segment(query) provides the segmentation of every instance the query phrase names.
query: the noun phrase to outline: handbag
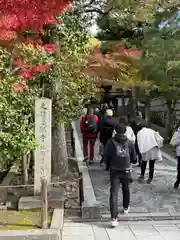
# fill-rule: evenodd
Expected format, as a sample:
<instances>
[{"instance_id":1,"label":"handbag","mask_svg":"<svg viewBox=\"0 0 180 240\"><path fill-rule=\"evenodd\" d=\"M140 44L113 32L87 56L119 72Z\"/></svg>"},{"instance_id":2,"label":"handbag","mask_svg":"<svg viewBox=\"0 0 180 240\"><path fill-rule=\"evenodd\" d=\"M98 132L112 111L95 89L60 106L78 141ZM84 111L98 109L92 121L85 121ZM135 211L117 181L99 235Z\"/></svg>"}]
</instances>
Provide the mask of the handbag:
<instances>
[{"instance_id":1,"label":"handbag","mask_svg":"<svg viewBox=\"0 0 180 240\"><path fill-rule=\"evenodd\" d=\"M177 134L177 130L173 135L170 142L170 145L174 147L176 146Z\"/></svg>"},{"instance_id":2,"label":"handbag","mask_svg":"<svg viewBox=\"0 0 180 240\"><path fill-rule=\"evenodd\" d=\"M158 148L162 148L163 146L164 138L159 134L160 133L155 131L154 134L156 142L157 142Z\"/></svg>"}]
</instances>

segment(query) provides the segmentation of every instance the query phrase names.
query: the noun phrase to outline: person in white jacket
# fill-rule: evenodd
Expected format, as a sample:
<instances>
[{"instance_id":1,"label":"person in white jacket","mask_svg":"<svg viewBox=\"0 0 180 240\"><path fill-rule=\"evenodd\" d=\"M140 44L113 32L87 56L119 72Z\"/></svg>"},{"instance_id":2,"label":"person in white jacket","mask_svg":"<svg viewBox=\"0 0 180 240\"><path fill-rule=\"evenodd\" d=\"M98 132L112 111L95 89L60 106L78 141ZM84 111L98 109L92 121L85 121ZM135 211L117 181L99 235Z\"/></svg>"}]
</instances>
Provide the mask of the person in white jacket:
<instances>
[{"instance_id":1,"label":"person in white jacket","mask_svg":"<svg viewBox=\"0 0 180 240\"><path fill-rule=\"evenodd\" d=\"M132 129L128 124L128 120L127 117L123 116L122 116L119 121L120 125L121 123L124 124L126 127L126 131L124 135L132 142L133 142L134 145L135 143L136 138L134 133ZM114 129L113 136L115 136L116 132Z\"/></svg>"},{"instance_id":2,"label":"person in white jacket","mask_svg":"<svg viewBox=\"0 0 180 240\"><path fill-rule=\"evenodd\" d=\"M137 139L139 150L142 155L141 174L139 178L140 181L143 182L147 164L148 161L149 163L149 177L147 181L147 183L151 183L153 179L154 173L155 160L160 160L162 159L161 152L158 146L158 143L156 139L156 132L153 130L144 126L146 126L146 122L142 123L142 127L140 131L139 131L137 135Z\"/></svg>"},{"instance_id":3,"label":"person in white jacket","mask_svg":"<svg viewBox=\"0 0 180 240\"><path fill-rule=\"evenodd\" d=\"M170 146L171 145L174 147L176 147L177 164L177 179L175 183L174 184L174 188L177 189L179 187L180 183L180 126L174 133L170 142Z\"/></svg>"}]
</instances>

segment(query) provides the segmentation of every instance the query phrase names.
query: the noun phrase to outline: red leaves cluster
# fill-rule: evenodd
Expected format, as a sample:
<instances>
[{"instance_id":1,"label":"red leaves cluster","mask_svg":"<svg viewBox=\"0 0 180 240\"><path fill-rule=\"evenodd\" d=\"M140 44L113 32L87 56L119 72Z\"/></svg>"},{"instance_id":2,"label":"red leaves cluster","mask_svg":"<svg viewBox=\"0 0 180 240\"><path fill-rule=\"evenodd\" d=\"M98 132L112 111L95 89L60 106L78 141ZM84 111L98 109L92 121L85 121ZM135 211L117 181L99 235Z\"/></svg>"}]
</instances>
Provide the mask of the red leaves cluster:
<instances>
[{"instance_id":1,"label":"red leaves cluster","mask_svg":"<svg viewBox=\"0 0 180 240\"><path fill-rule=\"evenodd\" d=\"M30 80L34 80L36 75L36 73L43 73L51 71L51 66L47 64L33 65L31 65L21 60L16 60L15 62L14 60L14 65L20 69L18 72L19 76L20 74L21 82L16 82L18 83L13 84L12 88L17 92L22 92L26 89L27 85L27 82Z\"/></svg>"},{"instance_id":2,"label":"red leaves cluster","mask_svg":"<svg viewBox=\"0 0 180 240\"><path fill-rule=\"evenodd\" d=\"M140 59L143 52L143 51L139 50L135 48L126 49L125 50L123 41L113 47L111 52L104 54L101 51L100 45L97 45L94 50L90 57L86 68L85 71L89 76L95 77L99 77L103 79L107 79L112 80L118 76L118 75L122 75L127 76L132 68L139 68L140 66Z\"/></svg>"},{"instance_id":3,"label":"red leaves cluster","mask_svg":"<svg viewBox=\"0 0 180 240\"><path fill-rule=\"evenodd\" d=\"M48 64L31 65L33 64L31 62L27 62L23 60L19 59L15 60L14 61L14 67L18 69L16 72L17 72L20 77L20 79L21 81L14 84L13 85L12 87L14 91L19 92L23 92L27 87L28 81L31 80L35 80L36 73L44 73L48 72L52 70L52 66ZM42 48L49 53L56 51L56 45L52 44L40 45L35 42L31 41L28 41L28 43L35 44L38 49L42 50Z\"/></svg>"},{"instance_id":4,"label":"red leaves cluster","mask_svg":"<svg viewBox=\"0 0 180 240\"><path fill-rule=\"evenodd\" d=\"M18 42L23 42L27 44L31 43L38 49L41 51L43 50L48 53L52 53L56 52L56 45L52 44L45 44L44 46L40 39L30 39L23 41L22 33L25 31L29 31L33 33L43 33L44 27L48 24L59 24L55 17L60 15L64 11L69 11L69 0L0 0L0 44L5 45L10 52L12 51L12 57L18 59L19 53L17 49L15 52L11 44L14 40L18 39ZM11 87L17 92L22 92L26 89L28 80L35 80L36 73L40 72L43 73L47 72L51 70L51 66L47 64L41 64L36 66L23 60L19 60L14 63L15 69L18 68L15 72L19 74L21 81L16 83ZM32 34L36 36L38 34Z\"/></svg>"},{"instance_id":5,"label":"red leaves cluster","mask_svg":"<svg viewBox=\"0 0 180 240\"><path fill-rule=\"evenodd\" d=\"M55 24L60 23L53 17L59 16L61 12L66 10L69 4L69 0L0 0L0 41L11 41L17 38L20 33L25 30L29 30L35 32L39 32L43 31L43 27L48 24Z\"/></svg>"},{"instance_id":6,"label":"red leaves cluster","mask_svg":"<svg viewBox=\"0 0 180 240\"><path fill-rule=\"evenodd\" d=\"M43 45L44 50L49 53L53 53L56 52L57 49L55 44L47 44Z\"/></svg>"},{"instance_id":7,"label":"red leaves cluster","mask_svg":"<svg viewBox=\"0 0 180 240\"><path fill-rule=\"evenodd\" d=\"M39 72L44 73L50 71L51 68L50 65L46 64L39 64L41 65L33 66L29 66L23 67L25 66L21 66L22 68L23 69L19 71L19 72L21 79L29 80L33 80L37 72Z\"/></svg>"}]
</instances>

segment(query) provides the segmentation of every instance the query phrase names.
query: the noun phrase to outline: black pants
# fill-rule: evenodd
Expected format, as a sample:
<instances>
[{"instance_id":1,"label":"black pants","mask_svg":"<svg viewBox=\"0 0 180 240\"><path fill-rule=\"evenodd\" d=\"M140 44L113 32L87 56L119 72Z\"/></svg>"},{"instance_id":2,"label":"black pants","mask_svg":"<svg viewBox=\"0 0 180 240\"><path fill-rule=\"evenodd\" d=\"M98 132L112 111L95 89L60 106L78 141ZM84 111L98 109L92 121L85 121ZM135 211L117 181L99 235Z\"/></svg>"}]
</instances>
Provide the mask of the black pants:
<instances>
[{"instance_id":1,"label":"black pants","mask_svg":"<svg viewBox=\"0 0 180 240\"><path fill-rule=\"evenodd\" d=\"M100 142L103 144L105 150L105 147L109 139L106 139ZM110 165L109 167L109 162L106 162L106 170L110 170L109 169ZM104 162L103 159L103 155L102 153L102 158L101 163Z\"/></svg>"},{"instance_id":2,"label":"black pants","mask_svg":"<svg viewBox=\"0 0 180 240\"><path fill-rule=\"evenodd\" d=\"M180 156L178 156L177 162L178 160L177 165L177 180L180 184Z\"/></svg>"},{"instance_id":3,"label":"black pants","mask_svg":"<svg viewBox=\"0 0 180 240\"><path fill-rule=\"evenodd\" d=\"M142 162L142 156L139 152L137 155L138 155L138 160L139 166Z\"/></svg>"},{"instance_id":4,"label":"black pants","mask_svg":"<svg viewBox=\"0 0 180 240\"><path fill-rule=\"evenodd\" d=\"M110 206L111 218L117 218L118 216L118 195L120 184L121 182L122 186L123 202L123 206L126 210L129 206L130 199L129 182L129 173L122 172L110 170L110 182L111 186L110 191Z\"/></svg>"},{"instance_id":5,"label":"black pants","mask_svg":"<svg viewBox=\"0 0 180 240\"><path fill-rule=\"evenodd\" d=\"M135 146L136 154L138 157L138 163L141 164L142 160L142 156L139 150L138 143L136 139Z\"/></svg>"},{"instance_id":6,"label":"black pants","mask_svg":"<svg viewBox=\"0 0 180 240\"><path fill-rule=\"evenodd\" d=\"M155 160L150 160L149 163L149 179L153 179L154 174L154 170ZM142 161L141 166L141 176L144 176L146 170L147 162L148 161Z\"/></svg>"}]
</instances>

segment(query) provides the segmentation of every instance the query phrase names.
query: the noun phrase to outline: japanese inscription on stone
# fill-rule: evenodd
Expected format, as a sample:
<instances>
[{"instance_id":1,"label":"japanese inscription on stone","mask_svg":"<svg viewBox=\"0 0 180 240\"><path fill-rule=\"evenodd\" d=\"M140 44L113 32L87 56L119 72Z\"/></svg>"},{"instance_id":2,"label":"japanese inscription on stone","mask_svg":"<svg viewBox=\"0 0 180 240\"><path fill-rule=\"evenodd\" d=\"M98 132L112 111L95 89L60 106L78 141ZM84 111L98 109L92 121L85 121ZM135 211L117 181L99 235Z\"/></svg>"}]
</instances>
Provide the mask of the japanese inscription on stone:
<instances>
[{"instance_id":1,"label":"japanese inscription on stone","mask_svg":"<svg viewBox=\"0 0 180 240\"><path fill-rule=\"evenodd\" d=\"M35 132L36 142L38 146L37 147L35 151L35 174L34 172L35 178L34 189L35 193L39 193L40 192L41 184L41 180L42 178L47 180L47 184L51 182L51 128L52 106L52 101L49 99L45 98L41 98L41 99L36 100L35 107Z\"/></svg>"}]
</instances>

